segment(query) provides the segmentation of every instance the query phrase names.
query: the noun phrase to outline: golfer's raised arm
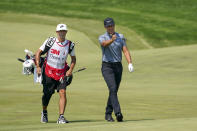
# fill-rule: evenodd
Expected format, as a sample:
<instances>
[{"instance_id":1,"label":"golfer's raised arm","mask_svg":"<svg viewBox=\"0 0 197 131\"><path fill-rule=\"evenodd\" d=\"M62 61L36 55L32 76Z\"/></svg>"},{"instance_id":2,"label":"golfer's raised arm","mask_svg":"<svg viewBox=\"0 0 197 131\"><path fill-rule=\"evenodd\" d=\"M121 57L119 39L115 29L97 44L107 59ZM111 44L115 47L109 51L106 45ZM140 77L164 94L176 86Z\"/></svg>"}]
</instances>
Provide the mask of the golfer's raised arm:
<instances>
[{"instance_id":1,"label":"golfer's raised arm","mask_svg":"<svg viewBox=\"0 0 197 131\"><path fill-rule=\"evenodd\" d=\"M110 40L106 40L101 43L102 46L104 47L108 46L114 42L116 38L116 36L117 35L113 34L111 39Z\"/></svg>"}]
</instances>

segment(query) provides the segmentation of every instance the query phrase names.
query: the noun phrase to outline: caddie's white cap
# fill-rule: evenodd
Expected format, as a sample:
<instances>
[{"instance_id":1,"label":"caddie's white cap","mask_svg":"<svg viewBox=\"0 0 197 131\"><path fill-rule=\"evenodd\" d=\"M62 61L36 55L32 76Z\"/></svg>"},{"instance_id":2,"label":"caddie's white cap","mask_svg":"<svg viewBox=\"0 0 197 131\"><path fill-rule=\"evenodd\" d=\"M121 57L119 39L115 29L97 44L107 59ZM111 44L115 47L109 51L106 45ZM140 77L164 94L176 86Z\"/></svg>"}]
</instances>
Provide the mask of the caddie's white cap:
<instances>
[{"instance_id":1,"label":"caddie's white cap","mask_svg":"<svg viewBox=\"0 0 197 131\"><path fill-rule=\"evenodd\" d=\"M56 31L60 31L63 30L67 31L67 25L63 24L58 24L56 28Z\"/></svg>"}]
</instances>

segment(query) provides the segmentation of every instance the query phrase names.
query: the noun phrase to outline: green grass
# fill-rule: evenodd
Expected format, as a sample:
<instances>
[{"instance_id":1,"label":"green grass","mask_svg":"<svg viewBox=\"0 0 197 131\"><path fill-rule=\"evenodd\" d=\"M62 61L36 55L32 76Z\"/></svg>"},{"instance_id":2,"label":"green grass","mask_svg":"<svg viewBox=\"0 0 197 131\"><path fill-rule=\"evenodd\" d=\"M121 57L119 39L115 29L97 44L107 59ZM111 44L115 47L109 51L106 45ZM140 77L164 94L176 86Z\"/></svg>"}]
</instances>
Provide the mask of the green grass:
<instances>
[{"instance_id":1,"label":"green grass","mask_svg":"<svg viewBox=\"0 0 197 131\"><path fill-rule=\"evenodd\" d=\"M68 18L87 19L95 20L100 21L101 26L104 18L109 16L114 18L117 24L125 27L136 32L139 36L144 38L150 45L157 48L159 47L163 47L179 45L188 45L197 43L197 32L196 34L197 26L196 24L197 20L196 14L197 10L197 4L196 0L139 0L112 0L107 2L104 0L71 0L20 0L0 0L0 12L4 13L7 12L11 12L41 14L53 16L59 16ZM94 26L100 26L96 24L90 29L94 30ZM127 39L132 39L132 37L128 36Z\"/></svg>"},{"instance_id":2,"label":"green grass","mask_svg":"<svg viewBox=\"0 0 197 131\"><path fill-rule=\"evenodd\" d=\"M0 42L0 60L0 114L0 130L4 131L17 130L15 131L38 130L51 130L55 131L62 130L74 131L78 130L83 131L94 131L101 130L106 131L113 130L134 131L132 130L143 131L172 131L176 130L183 131L195 131L197 127L196 125L197 119L197 90L196 86L197 70L196 72L197 62L197 45L155 49L131 51L135 72L129 73L125 59L123 59L123 68L124 66L123 76L119 93L119 97L125 122L121 123L107 123L104 119L105 106L108 94L108 90L100 72L101 64L101 50L92 39L98 34L102 33L103 29L98 26L98 32L93 35L84 32L90 31L90 28L84 28L77 25L80 19L41 16L35 15L27 15L6 13L1 15L0 20ZM66 22L70 25L69 29L68 38L77 42L76 47L77 62L76 69L87 66L87 70L74 75L73 83L68 88L67 93L68 103L65 115L72 123L63 125L57 125L56 122L58 115L58 102L59 98L58 94L54 94L49 105L49 124L41 124L40 120L42 89L40 85L34 84L32 76L25 76L21 74L22 66L15 58L23 58L24 54L23 50L26 48L35 52L46 38L51 35L55 35L55 25L61 21ZM91 28L96 21L83 19L81 25L87 25L87 20ZM123 31L128 29L120 26L119 29Z\"/></svg>"},{"instance_id":3,"label":"green grass","mask_svg":"<svg viewBox=\"0 0 197 131\"><path fill-rule=\"evenodd\" d=\"M31 23L45 25L49 25L56 26L59 23L66 23L68 26L68 28L71 28L79 31L87 36L92 41L88 44L96 44L99 48L100 46L98 40L99 35L100 35L105 32L105 30L102 23L98 21L86 19L69 18L55 17L57 18L47 16L35 15L30 14L26 15L20 14L4 13L0 13L0 21L5 22L9 22L11 26L13 23L22 23L26 24L27 23ZM127 28L128 27L118 26L117 24L116 29L117 31L124 34L124 35L127 39L127 46L131 49L135 50L144 49L153 48L152 46L145 41L143 37L141 37L134 32L134 31ZM54 28L49 32L54 32L55 26ZM46 31L43 29L42 31L45 33ZM37 41L40 38L36 38ZM27 30L31 30L30 28ZM39 41L39 43L41 42L43 41ZM53 34L52 34L50 35L55 35Z\"/></svg>"}]
</instances>

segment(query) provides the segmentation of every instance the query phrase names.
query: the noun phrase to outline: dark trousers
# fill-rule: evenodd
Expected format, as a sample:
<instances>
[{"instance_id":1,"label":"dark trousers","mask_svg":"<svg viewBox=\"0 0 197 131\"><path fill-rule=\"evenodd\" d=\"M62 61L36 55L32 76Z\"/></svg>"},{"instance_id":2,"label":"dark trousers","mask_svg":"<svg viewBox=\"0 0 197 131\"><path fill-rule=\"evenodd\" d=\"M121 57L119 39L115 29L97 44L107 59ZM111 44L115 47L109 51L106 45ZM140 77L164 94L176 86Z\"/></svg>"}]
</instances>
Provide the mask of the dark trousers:
<instances>
[{"instance_id":1,"label":"dark trousers","mask_svg":"<svg viewBox=\"0 0 197 131\"><path fill-rule=\"evenodd\" d=\"M109 95L106 108L106 114L112 114L113 111L113 109L115 114L120 113L121 113L120 103L119 105L119 103L117 94L121 80L122 74L122 69L123 71L122 64L119 62L112 63L104 62L102 64L102 69L101 67L102 74L107 85L109 90Z\"/></svg>"}]
</instances>

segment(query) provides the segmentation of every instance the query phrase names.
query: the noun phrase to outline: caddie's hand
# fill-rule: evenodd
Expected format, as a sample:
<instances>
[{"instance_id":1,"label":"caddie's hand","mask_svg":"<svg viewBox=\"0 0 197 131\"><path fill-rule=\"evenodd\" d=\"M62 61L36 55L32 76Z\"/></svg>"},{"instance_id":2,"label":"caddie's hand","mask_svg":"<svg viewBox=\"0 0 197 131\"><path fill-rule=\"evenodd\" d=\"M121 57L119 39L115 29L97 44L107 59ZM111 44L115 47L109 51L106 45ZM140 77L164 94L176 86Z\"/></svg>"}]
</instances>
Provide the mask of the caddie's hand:
<instances>
[{"instance_id":1,"label":"caddie's hand","mask_svg":"<svg viewBox=\"0 0 197 131\"><path fill-rule=\"evenodd\" d=\"M116 34L113 34L111 39L113 40L111 41L115 41L117 37Z\"/></svg>"},{"instance_id":2,"label":"caddie's hand","mask_svg":"<svg viewBox=\"0 0 197 131\"><path fill-rule=\"evenodd\" d=\"M37 67L37 74L40 75L41 75L41 67Z\"/></svg>"},{"instance_id":3,"label":"caddie's hand","mask_svg":"<svg viewBox=\"0 0 197 131\"><path fill-rule=\"evenodd\" d=\"M134 68L132 64L130 62L128 66L129 72L133 72L134 70Z\"/></svg>"},{"instance_id":4,"label":"caddie's hand","mask_svg":"<svg viewBox=\"0 0 197 131\"><path fill-rule=\"evenodd\" d=\"M68 70L66 73L66 76L71 76L72 75L72 71Z\"/></svg>"}]
</instances>

